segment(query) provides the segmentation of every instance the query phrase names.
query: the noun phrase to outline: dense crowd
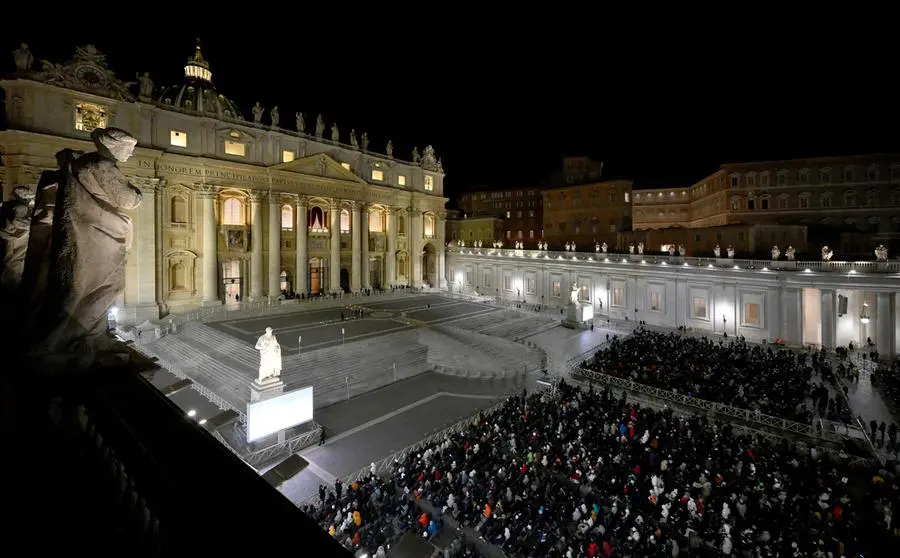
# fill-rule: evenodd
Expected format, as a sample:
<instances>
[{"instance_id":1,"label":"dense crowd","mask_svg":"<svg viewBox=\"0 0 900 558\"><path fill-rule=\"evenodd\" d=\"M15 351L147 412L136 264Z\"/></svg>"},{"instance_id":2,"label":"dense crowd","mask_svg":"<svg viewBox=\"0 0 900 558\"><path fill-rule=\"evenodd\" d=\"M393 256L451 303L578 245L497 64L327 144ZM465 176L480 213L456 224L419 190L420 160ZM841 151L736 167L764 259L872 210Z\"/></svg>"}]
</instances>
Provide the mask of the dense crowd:
<instances>
[{"instance_id":1,"label":"dense crowd","mask_svg":"<svg viewBox=\"0 0 900 558\"><path fill-rule=\"evenodd\" d=\"M842 377L853 377L848 364L840 363L836 366L826 353L818 351L797 353L788 349L770 346L751 345L741 338L729 341L684 337L676 333L660 333L639 329L631 337L614 338L586 364L587 368L610 375L704 399L808 424L816 417L848 423L853 419L845 396L839 392L845 388L839 381Z\"/></svg>"}]
</instances>

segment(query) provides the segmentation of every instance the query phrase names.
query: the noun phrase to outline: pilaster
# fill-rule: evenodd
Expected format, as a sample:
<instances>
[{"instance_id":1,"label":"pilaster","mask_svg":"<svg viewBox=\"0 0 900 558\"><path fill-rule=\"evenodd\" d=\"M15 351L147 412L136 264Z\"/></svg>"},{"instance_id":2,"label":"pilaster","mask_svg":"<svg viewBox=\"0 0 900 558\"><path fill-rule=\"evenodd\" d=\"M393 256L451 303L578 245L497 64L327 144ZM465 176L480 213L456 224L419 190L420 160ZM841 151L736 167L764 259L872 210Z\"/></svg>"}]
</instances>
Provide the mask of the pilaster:
<instances>
[{"instance_id":1,"label":"pilaster","mask_svg":"<svg viewBox=\"0 0 900 558\"><path fill-rule=\"evenodd\" d=\"M131 182L140 189L143 197L141 205L136 209L135 234L130 256L134 256L136 287L133 299L126 301L133 306L135 322L140 323L146 320L157 320L160 314L160 302L157 285L158 272L157 243L161 242L160 231L157 226L157 217L160 203L158 197L160 189L165 181L155 178L133 177Z\"/></svg>"},{"instance_id":2,"label":"pilaster","mask_svg":"<svg viewBox=\"0 0 900 558\"><path fill-rule=\"evenodd\" d=\"M263 268L263 212L262 208L263 194L256 192L250 193L251 209L251 261L250 284L250 301L258 301L264 299Z\"/></svg>"},{"instance_id":3,"label":"pilaster","mask_svg":"<svg viewBox=\"0 0 900 558\"><path fill-rule=\"evenodd\" d=\"M359 203L351 202L351 292L358 293L361 289L361 269L362 263L361 236L361 208Z\"/></svg>"},{"instance_id":4,"label":"pilaster","mask_svg":"<svg viewBox=\"0 0 900 558\"><path fill-rule=\"evenodd\" d=\"M370 274L369 247L369 213L370 207L366 204L362 204L361 209L361 250L362 248L361 261L362 288L367 289L371 288Z\"/></svg>"},{"instance_id":5,"label":"pilaster","mask_svg":"<svg viewBox=\"0 0 900 558\"><path fill-rule=\"evenodd\" d=\"M831 349L836 346L836 311L837 307L836 298L837 294L834 289L820 289L821 303L821 346Z\"/></svg>"},{"instance_id":6,"label":"pilaster","mask_svg":"<svg viewBox=\"0 0 900 558\"><path fill-rule=\"evenodd\" d=\"M886 358L893 354L893 349L895 345L895 339L896 331L894 327L895 319L894 315L896 304L895 302L896 294L888 292L879 292L876 294L875 335L875 342L877 351L882 358Z\"/></svg>"},{"instance_id":7,"label":"pilaster","mask_svg":"<svg viewBox=\"0 0 900 558\"><path fill-rule=\"evenodd\" d=\"M410 276L409 280L411 285L417 287L422 286L422 211L416 208L410 208L409 246L410 270Z\"/></svg>"},{"instance_id":8,"label":"pilaster","mask_svg":"<svg viewBox=\"0 0 900 558\"><path fill-rule=\"evenodd\" d=\"M308 281L308 264L309 260L308 253L308 200L306 196L299 196L296 202L296 254L295 277L295 292L300 293L308 294L309 290Z\"/></svg>"},{"instance_id":9,"label":"pilaster","mask_svg":"<svg viewBox=\"0 0 900 558\"><path fill-rule=\"evenodd\" d=\"M396 246L397 224L398 215L395 208L390 207L385 210L386 244L385 267L386 276L383 284L388 287L393 286L396 282Z\"/></svg>"},{"instance_id":10,"label":"pilaster","mask_svg":"<svg viewBox=\"0 0 900 558\"><path fill-rule=\"evenodd\" d=\"M269 220L268 243L268 297L273 300L280 295L281 290L280 285L281 263L281 236L280 193L272 191L269 195Z\"/></svg>"},{"instance_id":11,"label":"pilaster","mask_svg":"<svg viewBox=\"0 0 900 558\"><path fill-rule=\"evenodd\" d=\"M214 306L222 303L218 296L218 272L216 218L216 210L215 203L218 189L213 186L205 185L199 188L199 195L202 206L202 219L203 273L202 306Z\"/></svg>"},{"instance_id":12,"label":"pilaster","mask_svg":"<svg viewBox=\"0 0 900 558\"><path fill-rule=\"evenodd\" d=\"M340 279L340 254L341 250L340 211L340 205L338 201L334 200L329 207L331 240L329 264L330 268L329 285L330 292L338 292L341 290Z\"/></svg>"}]
</instances>

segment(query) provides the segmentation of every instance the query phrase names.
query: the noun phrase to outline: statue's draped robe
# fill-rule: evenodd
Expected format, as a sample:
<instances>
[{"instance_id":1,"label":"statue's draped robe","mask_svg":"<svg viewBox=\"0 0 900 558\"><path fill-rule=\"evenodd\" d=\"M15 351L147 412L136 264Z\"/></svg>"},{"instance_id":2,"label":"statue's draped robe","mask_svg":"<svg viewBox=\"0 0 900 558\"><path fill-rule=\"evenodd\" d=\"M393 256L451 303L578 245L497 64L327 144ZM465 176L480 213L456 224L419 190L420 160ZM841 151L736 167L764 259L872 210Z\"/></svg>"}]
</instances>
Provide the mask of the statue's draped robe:
<instances>
[{"instance_id":1,"label":"statue's draped robe","mask_svg":"<svg viewBox=\"0 0 900 558\"><path fill-rule=\"evenodd\" d=\"M51 348L61 348L83 339L104 334L107 326L107 315L118 294L124 287L124 270L126 254L132 243L133 227L131 219L121 211L136 208L142 201L141 192L129 182L113 161L98 151L81 156L69 165L64 188L59 191L53 228L52 251L52 268L49 278L45 315L52 330L47 340Z\"/></svg>"},{"instance_id":2,"label":"statue's draped robe","mask_svg":"<svg viewBox=\"0 0 900 558\"><path fill-rule=\"evenodd\" d=\"M0 268L0 287L5 296L14 296L18 289L22 279L29 236L28 221L14 218L16 207L24 205L27 207L27 202L20 200L13 200L4 202L0 222Z\"/></svg>"},{"instance_id":3,"label":"statue's draped robe","mask_svg":"<svg viewBox=\"0 0 900 558\"><path fill-rule=\"evenodd\" d=\"M279 345L275 336L262 335L258 340L255 348L260 351L259 382L269 377L276 377L280 376L282 365L281 350Z\"/></svg>"},{"instance_id":4,"label":"statue's draped robe","mask_svg":"<svg viewBox=\"0 0 900 558\"><path fill-rule=\"evenodd\" d=\"M32 216L21 289L20 313L26 320L26 329L30 331L43 306L51 264L51 247L53 220L58 192L64 186L66 178L66 169L45 171L42 173L35 193L35 204Z\"/></svg>"}]
</instances>

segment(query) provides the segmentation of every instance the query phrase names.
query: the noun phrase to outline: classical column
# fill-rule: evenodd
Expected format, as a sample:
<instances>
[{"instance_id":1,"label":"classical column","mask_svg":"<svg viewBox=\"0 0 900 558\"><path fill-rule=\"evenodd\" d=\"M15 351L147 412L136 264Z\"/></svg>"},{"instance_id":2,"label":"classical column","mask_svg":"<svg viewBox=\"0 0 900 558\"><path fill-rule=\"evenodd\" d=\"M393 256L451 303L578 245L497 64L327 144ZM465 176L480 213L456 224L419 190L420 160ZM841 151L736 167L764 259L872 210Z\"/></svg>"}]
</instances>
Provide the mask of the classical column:
<instances>
[{"instance_id":1,"label":"classical column","mask_svg":"<svg viewBox=\"0 0 900 558\"><path fill-rule=\"evenodd\" d=\"M361 258L362 254L361 247L361 221L360 223L361 211L360 204L354 201L351 206L351 242L352 246L351 275L351 291L355 293L359 292L361 288Z\"/></svg>"},{"instance_id":2,"label":"classical column","mask_svg":"<svg viewBox=\"0 0 900 558\"><path fill-rule=\"evenodd\" d=\"M437 265L438 287L441 289L447 289L447 281L446 264L445 260L446 256L446 242L445 238L446 228L446 212L439 212L436 217L435 222L435 234L437 247ZM524 286L524 276L523 279L523 296L525 291Z\"/></svg>"},{"instance_id":3,"label":"classical column","mask_svg":"<svg viewBox=\"0 0 900 558\"><path fill-rule=\"evenodd\" d=\"M127 273L133 259L136 269L136 296L134 296L134 323L141 323L146 320L159 320L161 298L158 297L157 280L157 234L158 197L162 180L155 178L145 178L133 177L131 183L140 188L143 198L141 205L137 208L134 223L134 241L126 261L126 286L130 278Z\"/></svg>"},{"instance_id":4,"label":"classical column","mask_svg":"<svg viewBox=\"0 0 900 558\"><path fill-rule=\"evenodd\" d=\"M329 288L330 292L339 292L341 288L340 283L340 257L341 247L340 214L340 204L336 201L332 201L330 208L331 245L330 256L330 267Z\"/></svg>"},{"instance_id":5,"label":"classical column","mask_svg":"<svg viewBox=\"0 0 900 558\"><path fill-rule=\"evenodd\" d=\"M369 211L370 207L364 204L361 209L361 262L362 286L365 290L371 288L370 280L369 243Z\"/></svg>"},{"instance_id":6,"label":"classical column","mask_svg":"<svg viewBox=\"0 0 900 558\"><path fill-rule=\"evenodd\" d=\"M895 303L894 299L896 294L888 292L878 292L876 296L875 329L875 342L877 351L881 358L887 358L892 355L895 344L895 338L896 332L894 328L895 319L894 315Z\"/></svg>"},{"instance_id":7,"label":"classical column","mask_svg":"<svg viewBox=\"0 0 900 558\"><path fill-rule=\"evenodd\" d=\"M385 274L384 285L388 287L393 286L396 281L396 246L397 220L399 217L395 208L388 207L385 212L386 249L385 262Z\"/></svg>"},{"instance_id":8,"label":"classical column","mask_svg":"<svg viewBox=\"0 0 900 558\"><path fill-rule=\"evenodd\" d=\"M837 295L835 289L820 289L821 303L821 345L832 350L836 345L836 299Z\"/></svg>"},{"instance_id":9,"label":"classical column","mask_svg":"<svg viewBox=\"0 0 900 558\"><path fill-rule=\"evenodd\" d=\"M422 284L422 211L410 208L410 212L408 238L409 236L410 277L409 281L411 286L418 286Z\"/></svg>"},{"instance_id":10,"label":"classical column","mask_svg":"<svg viewBox=\"0 0 900 558\"><path fill-rule=\"evenodd\" d=\"M268 267L268 296L272 299L277 298L281 291L280 285L281 265L281 230L280 207L280 194L276 192L271 192L269 196L269 218L268 251L269 264Z\"/></svg>"},{"instance_id":11,"label":"classical column","mask_svg":"<svg viewBox=\"0 0 900 558\"><path fill-rule=\"evenodd\" d=\"M253 193L250 198L251 200L251 263L250 286L250 300L257 301L263 299L263 216L261 194Z\"/></svg>"},{"instance_id":12,"label":"classical column","mask_svg":"<svg viewBox=\"0 0 900 558\"><path fill-rule=\"evenodd\" d=\"M216 209L215 204L216 188L207 188L202 190L200 196L202 200L202 217L203 277L202 306L212 306L221 304L218 295L218 275Z\"/></svg>"},{"instance_id":13,"label":"classical column","mask_svg":"<svg viewBox=\"0 0 900 558\"><path fill-rule=\"evenodd\" d=\"M308 217L308 204L306 196L299 196L296 205L296 247L295 292L300 293L308 294L309 289L308 284L308 225L307 221Z\"/></svg>"}]
</instances>

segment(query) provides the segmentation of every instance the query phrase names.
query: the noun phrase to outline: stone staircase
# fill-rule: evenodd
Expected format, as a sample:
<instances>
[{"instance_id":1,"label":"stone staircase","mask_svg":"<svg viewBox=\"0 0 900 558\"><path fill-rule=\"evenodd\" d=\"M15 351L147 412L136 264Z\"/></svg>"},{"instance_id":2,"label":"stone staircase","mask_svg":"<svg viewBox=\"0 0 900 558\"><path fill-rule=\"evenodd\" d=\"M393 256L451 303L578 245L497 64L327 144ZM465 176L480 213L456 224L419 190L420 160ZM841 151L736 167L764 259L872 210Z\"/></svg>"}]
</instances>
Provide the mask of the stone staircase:
<instances>
[{"instance_id":1,"label":"stone staircase","mask_svg":"<svg viewBox=\"0 0 900 558\"><path fill-rule=\"evenodd\" d=\"M443 324L430 327L429 329L455 341L468 351L477 351L486 356L485 363L495 362L492 368L519 372L525 369L533 370L543 365L543 354L539 351L501 338L463 329L456 326Z\"/></svg>"}]
</instances>

